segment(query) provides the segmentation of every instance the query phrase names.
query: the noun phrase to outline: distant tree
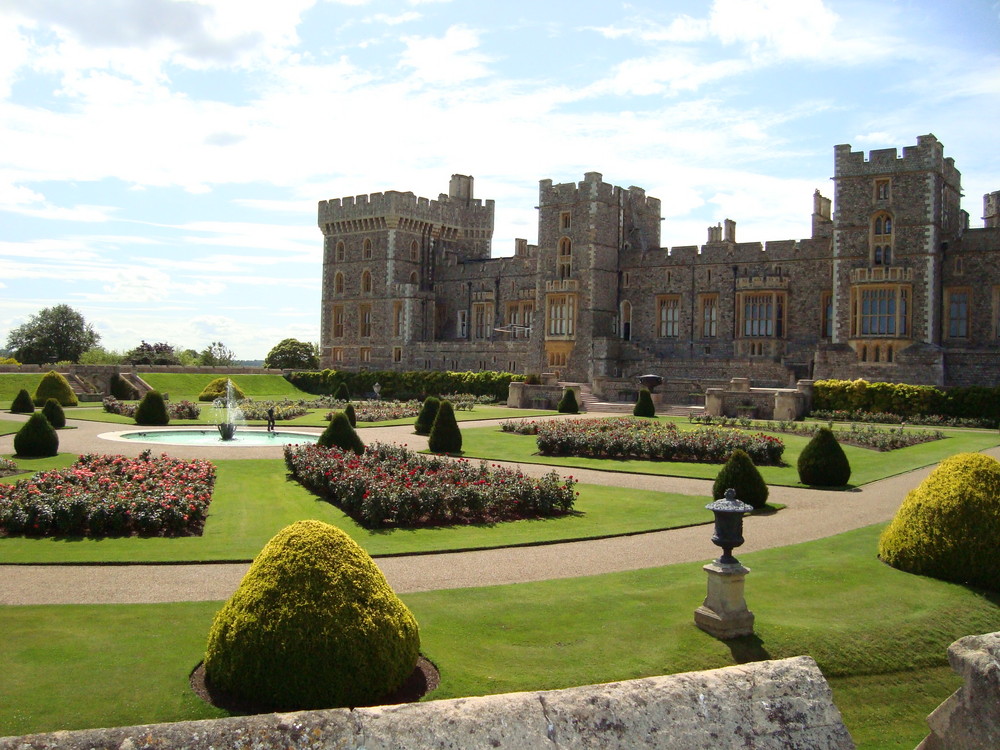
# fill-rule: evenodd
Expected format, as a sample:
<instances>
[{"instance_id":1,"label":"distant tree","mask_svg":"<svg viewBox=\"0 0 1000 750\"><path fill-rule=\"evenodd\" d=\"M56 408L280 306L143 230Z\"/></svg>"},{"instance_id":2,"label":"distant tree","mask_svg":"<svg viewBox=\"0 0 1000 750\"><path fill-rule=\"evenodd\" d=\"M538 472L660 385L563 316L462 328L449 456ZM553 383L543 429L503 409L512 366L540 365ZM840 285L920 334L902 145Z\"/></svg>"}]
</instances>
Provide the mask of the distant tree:
<instances>
[{"instance_id":1,"label":"distant tree","mask_svg":"<svg viewBox=\"0 0 1000 750\"><path fill-rule=\"evenodd\" d=\"M94 346L83 352L78 361L80 364L97 365L113 365L122 364L125 359L125 353L106 349L100 346Z\"/></svg>"},{"instance_id":2,"label":"distant tree","mask_svg":"<svg viewBox=\"0 0 1000 750\"><path fill-rule=\"evenodd\" d=\"M264 363L264 368L283 369L310 370L319 368L319 359L316 344L300 341L293 338L286 338L273 347L265 358Z\"/></svg>"},{"instance_id":3,"label":"distant tree","mask_svg":"<svg viewBox=\"0 0 1000 750\"><path fill-rule=\"evenodd\" d=\"M200 359L201 355L196 350L188 348L181 350L175 352L178 359L179 364L185 366L198 366L200 363Z\"/></svg>"},{"instance_id":4,"label":"distant tree","mask_svg":"<svg viewBox=\"0 0 1000 750\"><path fill-rule=\"evenodd\" d=\"M221 342L213 342L201 352L199 356L199 361L202 366L231 366L235 358L233 352Z\"/></svg>"},{"instance_id":5,"label":"distant tree","mask_svg":"<svg viewBox=\"0 0 1000 750\"><path fill-rule=\"evenodd\" d=\"M30 364L41 364L68 361L76 362L85 351L97 345L101 337L79 312L64 304L41 310L24 324L11 331L8 336L7 347L20 362Z\"/></svg>"},{"instance_id":6,"label":"distant tree","mask_svg":"<svg viewBox=\"0 0 1000 750\"><path fill-rule=\"evenodd\" d=\"M172 345L162 342L150 344L143 340L140 345L126 353L125 360L134 365L172 365L181 364Z\"/></svg>"}]
</instances>

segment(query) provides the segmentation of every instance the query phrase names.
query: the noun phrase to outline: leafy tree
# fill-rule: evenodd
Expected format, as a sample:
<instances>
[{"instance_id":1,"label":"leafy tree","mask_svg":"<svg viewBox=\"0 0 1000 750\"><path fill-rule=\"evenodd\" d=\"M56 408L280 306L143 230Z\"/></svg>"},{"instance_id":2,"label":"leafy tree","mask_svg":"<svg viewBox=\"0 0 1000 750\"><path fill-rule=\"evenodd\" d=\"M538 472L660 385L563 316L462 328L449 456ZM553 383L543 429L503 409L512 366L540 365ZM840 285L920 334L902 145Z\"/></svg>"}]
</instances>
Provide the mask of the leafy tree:
<instances>
[{"instance_id":1,"label":"leafy tree","mask_svg":"<svg viewBox=\"0 0 1000 750\"><path fill-rule=\"evenodd\" d=\"M31 364L53 363L59 361L77 361L85 351L97 345L101 337L79 312L64 304L41 310L24 324L11 331L8 336L7 347L20 362Z\"/></svg>"},{"instance_id":2,"label":"leafy tree","mask_svg":"<svg viewBox=\"0 0 1000 750\"><path fill-rule=\"evenodd\" d=\"M264 368L280 369L311 370L319 369L319 358L316 344L300 341L293 338L286 338L273 347L267 355L264 361Z\"/></svg>"},{"instance_id":3,"label":"leafy tree","mask_svg":"<svg viewBox=\"0 0 1000 750\"><path fill-rule=\"evenodd\" d=\"M125 353L106 349L100 346L94 346L83 352L78 361L80 364L95 365L115 365L122 364L125 359Z\"/></svg>"},{"instance_id":4,"label":"leafy tree","mask_svg":"<svg viewBox=\"0 0 1000 750\"><path fill-rule=\"evenodd\" d=\"M143 340L140 345L126 353L125 360L134 365L175 365L180 363L173 346L164 342L150 344Z\"/></svg>"},{"instance_id":5,"label":"leafy tree","mask_svg":"<svg viewBox=\"0 0 1000 750\"><path fill-rule=\"evenodd\" d=\"M199 356L199 361L202 366L228 366L233 364L235 358L233 352L221 342L213 342L201 352Z\"/></svg>"},{"instance_id":6,"label":"leafy tree","mask_svg":"<svg viewBox=\"0 0 1000 750\"><path fill-rule=\"evenodd\" d=\"M175 352L178 359L179 364L183 366L198 366L200 363L200 359L201 355L196 350L188 348Z\"/></svg>"}]
</instances>

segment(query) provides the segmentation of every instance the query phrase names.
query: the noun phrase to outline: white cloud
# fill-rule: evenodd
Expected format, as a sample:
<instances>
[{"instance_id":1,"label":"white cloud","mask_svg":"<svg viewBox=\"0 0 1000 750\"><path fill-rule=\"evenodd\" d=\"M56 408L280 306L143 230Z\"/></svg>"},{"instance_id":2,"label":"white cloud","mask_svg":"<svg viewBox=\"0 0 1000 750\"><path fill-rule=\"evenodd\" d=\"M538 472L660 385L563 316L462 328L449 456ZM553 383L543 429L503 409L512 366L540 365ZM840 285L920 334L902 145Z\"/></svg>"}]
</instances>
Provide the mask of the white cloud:
<instances>
[{"instance_id":1,"label":"white cloud","mask_svg":"<svg viewBox=\"0 0 1000 750\"><path fill-rule=\"evenodd\" d=\"M455 25L448 28L443 37L423 37L411 36L402 38L406 48L400 58L399 67L413 69L412 77L432 85L456 85L489 75L487 64L491 60L485 55L475 51L480 43L478 32L461 25Z\"/></svg>"},{"instance_id":2,"label":"white cloud","mask_svg":"<svg viewBox=\"0 0 1000 750\"><path fill-rule=\"evenodd\" d=\"M411 11L392 16L382 13L377 14L366 20L373 23L379 23L391 26L414 22L418 20L423 16L419 13Z\"/></svg>"}]
</instances>

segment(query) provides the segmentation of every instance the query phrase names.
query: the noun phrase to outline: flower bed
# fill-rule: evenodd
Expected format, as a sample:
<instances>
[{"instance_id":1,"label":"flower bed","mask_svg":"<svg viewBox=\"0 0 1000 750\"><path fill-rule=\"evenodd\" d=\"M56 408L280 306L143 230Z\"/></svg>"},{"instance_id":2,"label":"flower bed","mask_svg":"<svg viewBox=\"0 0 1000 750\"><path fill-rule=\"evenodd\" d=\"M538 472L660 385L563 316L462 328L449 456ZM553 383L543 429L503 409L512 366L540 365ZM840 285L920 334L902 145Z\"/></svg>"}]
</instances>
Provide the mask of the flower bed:
<instances>
[{"instance_id":1,"label":"flower bed","mask_svg":"<svg viewBox=\"0 0 1000 750\"><path fill-rule=\"evenodd\" d=\"M340 401L335 401L330 405L337 411L342 411L349 403L353 403L357 421L362 422L377 422L417 417L421 408L421 402L415 400L405 401L369 401L356 402ZM335 412L330 412L325 415L324 419L330 420Z\"/></svg>"},{"instance_id":2,"label":"flower bed","mask_svg":"<svg viewBox=\"0 0 1000 750\"><path fill-rule=\"evenodd\" d=\"M273 401L266 400L262 401L255 401L247 399L238 401L237 405L243 415L244 419L263 421L267 419L267 408L274 408L274 417L276 421L285 421L297 418L308 413L308 409L302 403L289 400Z\"/></svg>"},{"instance_id":3,"label":"flower bed","mask_svg":"<svg viewBox=\"0 0 1000 750\"><path fill-rule=\"evenodd\" d=\"M550 456L566 455L602 458L632 458L692 462L725 462L734 450L741 449L749 455L756 465L780 465L784 447L782 440L761 433L749 434L738 430L712 427L683 431L671 423L624 417L605 419L576 419L521 423L504 422L501 426L503 430L536 435L539 453Z\"/></svg>"},{"instance_id":4,"label":"flower bed","mask_svg":"<svg viewBox=\"0 0 1000 750\"><path fill-rule=\"evenodd\" d=\"M214 487L215 469L209 461L176 459L163 455L154 459L148 450L138 458L110 455L84 454L69 468L44 472L12 485L0 484L0 531L7 535L50 536L84 536L95 537L139 535L146 536L186 536L200 534Z\"/></svg>"},{"instance_id":5,"label":"flower bed","mask_svg":"<svg viewBox=\"0 0 1000 750\"><path fill-rule=\"evenodd\" d=\"M168 416L172 419L199 419L201 407L197 404L186 400L176 402L166 401ZM103 398L102 404L105 412L121 415L130 418L134 418L138 404L122 402L111 396Z\"/></svg>"},{"instance_id":6,"label":"flower bed","mask_svg":"<svg viewBox=\"0 0 1000 750\"><path fill-rule=\"evenodd\" d=\"M339 507L365 528L401 527L487 523L563 515L572 509L576 495L573 477L562 478L554 471L541 478L531 478L518 471L466 461L423 456L400 446L372 443L362 455L314 445L286 446L284 452L286 464L293 477L308 489Z\"/></svg>"},{"instance_id":7,"label":"flower bed","mask_svg":"<svg viewBox=\"0 0 1000 750\"><path fill-rule=\"evenodd\" d=\"M0 456L0 476L7 476L18 472L18 465L14 460Z\"/></svg>"},{"instance_id":8,"label":"flower bed","mask_svg":"<svg viewBox=\"0 0 1000 750\"><path fill-rule=\"evenodd\" d=\"M902 416L898 414L885 412L869 412L857 410L813 410L810 415L816 419L847 422L890 424L912 424L926 426L944 427L993 428L996 421L988 418L967 418L928 414L920 415Z\"/></svg>"}]
</instances>

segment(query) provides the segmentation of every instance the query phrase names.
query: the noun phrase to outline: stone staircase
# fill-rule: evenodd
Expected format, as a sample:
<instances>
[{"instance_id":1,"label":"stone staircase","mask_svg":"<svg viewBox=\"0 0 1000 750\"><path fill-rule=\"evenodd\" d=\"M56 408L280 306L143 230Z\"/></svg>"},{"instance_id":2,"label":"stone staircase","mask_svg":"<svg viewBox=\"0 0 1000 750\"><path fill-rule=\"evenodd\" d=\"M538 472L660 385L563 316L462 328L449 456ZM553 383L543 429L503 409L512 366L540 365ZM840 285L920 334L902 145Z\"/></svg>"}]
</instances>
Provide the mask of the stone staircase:
<instances>
[{"instance_id":1,"label":"stone staircase","mask_svg":"<svg viewBox=\"0 0 1000 750\"><path fill-rule=\"evenodd\" d=\"M610 402L602 402L593 394L590 384L574 382L560 382L559 385L563 387L579 387L579 406L581 412L616 414L631 414L634 407L634 403ZM669 405L669 406L657 406L657 414L664 415L687 417L692 414L699 415L704 413L704 406Z\"/></svg>"},{"instance_id":2,"label":"stone staircase","mask_svg":"<svg viewBox=\"0 0 1000 750\"><path fill-rule=\"evenodd\" d=\"M79 403L88 402L98 402L102 400L102 394L97 391L92 384L81 378L77 374L69 372L62 372L61 375L67 380Z\"/></svg>"}]
</instances>

